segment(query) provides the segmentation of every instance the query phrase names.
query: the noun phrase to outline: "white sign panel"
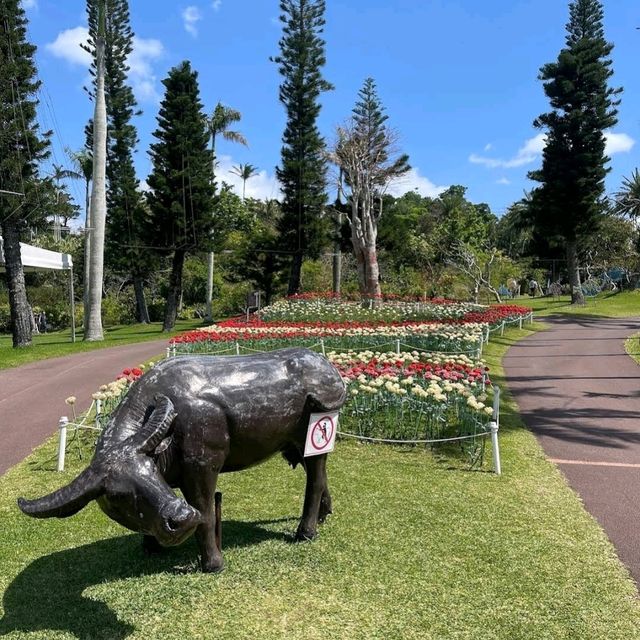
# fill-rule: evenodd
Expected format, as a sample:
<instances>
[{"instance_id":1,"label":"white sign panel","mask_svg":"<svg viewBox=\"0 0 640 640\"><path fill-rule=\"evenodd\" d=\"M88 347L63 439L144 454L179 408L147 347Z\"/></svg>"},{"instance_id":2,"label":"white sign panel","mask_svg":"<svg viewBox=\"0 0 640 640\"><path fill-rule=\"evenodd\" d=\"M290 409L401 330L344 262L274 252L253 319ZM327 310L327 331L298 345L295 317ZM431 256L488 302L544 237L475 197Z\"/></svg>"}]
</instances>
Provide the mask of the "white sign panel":
<instances>
[{"instance_id":1,"label":"white sign panel","mask_svg":"<svg viewBox=\"0 0 640 640\"><path fill-rule=\"evenodd\" d=\"M333 451L337 432L339 412L329 412L325 413L315 413L311 414L309 422L305 447L304 457L319 455Z\"/></svg>"}]
</instances>

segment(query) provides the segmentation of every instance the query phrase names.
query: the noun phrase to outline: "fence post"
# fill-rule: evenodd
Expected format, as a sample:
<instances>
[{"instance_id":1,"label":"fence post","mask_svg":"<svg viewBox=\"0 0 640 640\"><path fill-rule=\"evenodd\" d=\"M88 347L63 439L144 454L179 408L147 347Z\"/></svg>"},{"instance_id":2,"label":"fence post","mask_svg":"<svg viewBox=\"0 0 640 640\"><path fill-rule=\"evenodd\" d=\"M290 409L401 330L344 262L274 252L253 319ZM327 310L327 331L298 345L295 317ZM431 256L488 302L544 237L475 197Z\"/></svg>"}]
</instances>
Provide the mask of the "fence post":
<instances>
[{"instance_id":1,"label":"fence post","mask_svg":"<svg viewBox=\"0 0 640 640\"><path fill-rule=\"evenodd\" d=\"M522 315L519 319L519 327L521 331L523 328L523 318Z\"/></svg>"},{"instance_id":2,"label":"fence post","mask_svg":"<svg viewBox=\"0 0 640 640\"><path fill-rule=\"evenodd\" d=\"M494 391L493 410L492 420L499 426L500 422L500 403L501 391L499 387L493 387Z\"/></svg>"},{"instance_id":3,"label":"fence post","mask_svg":"<svg viewBox=\"0 0 640 640\"><path fill-rule=\"evenodd\" d=\"M238 341L236 341L236 355L240 356L240 346Z\"/></svg>"},{"instance_id":4,"label":"fence post","mask_svg":"<svg viewBox=\"0 0 640 640\"><path fill-rule=\"evenodd\" d=\"M68 417L64 416L59 419L59 443L58 450L57 471L61 472L64 470L65 460L66 445L67 435L67 426L69 422Z\"/></svg>"},{"instance_id":5,"label":"fence post","mask_svg":"<svg viewBox=\"0 0 640 640\"><path fill-rule=\"evenodd\" d=\"M501 336L505 335L504 334L505 326L505 321L503 321L501 327Z\"/></svg>"},{"instance_id":6,"label":"fence post","mask_svg":"<svg viewBox=\"0 0 640 640\"><path fill-rule=\"evenodd\" d=\"M530 324L533 324L534 322L534 315L533 311L531 311L530 316Z\"/></svg>"},{"instance_id":7,"label":"fence post","mask_svg":"<svg viewBox=\"0 0 640 640\"><path fill-rule=\"evenodd\" d=\"M100 426L99 417L101 414L102 407L102 403L100 399L95 400L95 426L99 428Z\"/></svg>"},{"instance_id":8,"label":"fence post","mask_svg":"<svg viewBox=\"0 0 640 640\"><path fill-rule=\"evenodd\" d=\"M168 360L171 356L171 346L167 346L166 351L166 357Z\"/></svg>"},{"instance_id":9,"label":"fence post","mask_svg":"<svg viewBox=\"0 0 640 640\"><path fill-rule=\"evenodd\" d=\"M176 343L173 343L172 346L172 352L171 350L172 357L176 357L177 347L176 348Z\"/></svg>"},{"instance_id":10,"label":"fence post","mask_svg":"<svg viewBox=\"0 0 640 640\"><path fill-rule=\"evenodd\" d=\"M325 345L323 337L320 341L322 355L325 356L326 356L326 352Z\"/></svg>"},{"instance_id":11,"label":"fence post","mask_svg":"<svg viewBox=\"0 0 640 640\"><path fill-rule=\"evenodd\" d=\"M396 351L397 355L400 355L401 351L401 346L400 339L397 339L396 342Z\"/></svg>"},{"instance_id":12,"label":"fence post","mask_svg":"<svg viewBox=\"0 0 640 640\"><path fill-rule=\"evenodd\" d=\"M498 436L499 427L497 423L491 420L490 425L492 446L493 462L494 471L497 475L501 475L501 463Z\"/></svg>"}]
</instances>

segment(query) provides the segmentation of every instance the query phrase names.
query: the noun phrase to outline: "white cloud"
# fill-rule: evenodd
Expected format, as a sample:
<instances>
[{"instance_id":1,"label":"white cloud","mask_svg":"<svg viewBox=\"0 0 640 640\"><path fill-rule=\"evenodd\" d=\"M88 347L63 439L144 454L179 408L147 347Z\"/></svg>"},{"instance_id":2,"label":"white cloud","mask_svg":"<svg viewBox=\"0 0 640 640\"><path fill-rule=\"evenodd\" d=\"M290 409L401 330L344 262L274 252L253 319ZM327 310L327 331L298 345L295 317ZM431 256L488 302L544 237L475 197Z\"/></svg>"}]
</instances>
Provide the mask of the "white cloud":
<instances>
[{"instance_id":1,"label":"white cloud","mask_svg":"<svg viewBox=\"0 0 640 640\"><path fill-rule=\"evenodd\" d=\"M182 15L185 30L194 37L197 37L198 33L197 24L202 18L202 14L199 8L195 4L187 7L183 10Z\"/></svg>"},{"instance_id":2,"label":"white cloud","mask_svg":"<svg viewBox=\"0 0 640 640\"><path fill-rule=\"evenodd\" d=\"M213 0L212 5L213 10L217 12L218 11L219 11L222 5L222 0Z\"/></svg>"},{"instance_id":3,"label":"white cloud","mask_svg":"<svg viewBox=\"0 0 640 640\"><path fill-rule=\"evenodd\" d=\"M128 66L130 67L129 76L135 95L139 100L149 102L158 102L160 97L156 89L156 85L157 79L154 72L152 63L161 58L164 54L164 47L161 41L154 39L146 39L135 36L133 43L133 49L127 61Z\"/></svg>"},{"instance_id":4,"label":"white cloud","mask_svg":"<svg viewBox=\"0 0 640 640\"><path fill-rule=\"evenodd\" d=\"M265 170L260 170L258 174L250 179L246 183L246 197L261 199L261 200L279 198L281 194L280 186L275 175L271 175ZM216 181L219 185L223 181L233 186L236 193L241 197L243 188L241 178L231 172L232 167L237 164L231 156L223 155L218 158L218 166L216 170Z\"/></svg>"},{"instance_id":5,"label":"white cloud","mask_svg":"<svg viewBox=\"0 0 640 640\"><path fill-rule=\"evenodd\" d=\"M499 168L514 168L530 164L540 157L546 145L546 134L541 133L527 140L524 145L520 148L515 156L507 160L482 156L475 154L469 155L469 161L474 164L480 164L492 169ZM611 155L628 152L635 146L635 140L625 133L615 133L610 131L605 133L607 155Z\"/></svg>"},{"instance_id":6,"label":"white cloud","mask_svg":"<svg viewBox=\"0 0 640 640\"><path fill-rule=\"evenodd\" d=\"M541 154L546 142L546 135L541 133L527 140L514 157L508 160L493 158L471 154L469 157L469 161L474 164L478 164L486 166L490 168L512 168L519 167L534 162Z\"/></svg>"},{"instance_id":7,"label":"white cloud","mask_svg":"<svg viewBox=\"0 0 640 640\"><path fill-rule=\"evenodd\" d=\"M91 63L91 55L79 46L86 43L89 35L87 27L79 26L74 28L63 31L59 33L54 42L45 45L46 50L56 57L66 60L72 64L89 67Z\"/></svg>"},{"instance_id":8,"label":"white cloud","mask_svg":"<svg viewBox=\"0 0 640 640\"><path fill-rule=\"evenodd\" d=\"M505 177L502 177L496 181L496 184L501 185L510 185L511 183L512 182Z\"/></svg>"},{"instance_id":9,"label":"white cloud","mask_svg":"<svg viewBox=\"0 0 640 640\"><path fill-rule=\"evenodd\" d=\"M447 189L447 186L437 186L430 180L424 176L420 175L419 169L413 167L405 176L394 182L388 190L388 193L396 197L399 197L410 191L415 191L424 197L436 197Z\"/></svg>"},{"instance_id":10,"label":"white cloud","mask_svg":"<svg viewBox=\"0 0 640 640\"><path fill-rule=\"evenodd\" d=\"M156 39L146 39L135 36L133 43L133 50L126 62L130 68L129 77L132 87L137 98L143 102L158 101L159 97L155 87L157 81L153 68L152 63L162 57L164 50L162 43ZM87 27L79 26L59 33L55 41L45 45L45 49L57 58L63 59L72 64L88 68L92 60L91 55L81 48L80 44L86 44L89 36Z\"/></svg>"},{"instance_id":11,"label":"white cloud","mask_svg":"<svg viewBox=\"0 0 640 640\"><path fill-rule=\"evenodd\" d=\"M606 141L606 155L612 155L618 153L627 153L635 146L635 140L626 134L622 133L607 132L605 135Z\"/></svg>"},{"instance_id":12,"label":"white cloud","mask_svg":"<svg viewBox=\"0 0 640 640\"><path fill-rule=\"evenodd\" d=\"M38 9L38 4L37 0L21 0L21 5L24 10Z\"/></svg>"}]
</instances>

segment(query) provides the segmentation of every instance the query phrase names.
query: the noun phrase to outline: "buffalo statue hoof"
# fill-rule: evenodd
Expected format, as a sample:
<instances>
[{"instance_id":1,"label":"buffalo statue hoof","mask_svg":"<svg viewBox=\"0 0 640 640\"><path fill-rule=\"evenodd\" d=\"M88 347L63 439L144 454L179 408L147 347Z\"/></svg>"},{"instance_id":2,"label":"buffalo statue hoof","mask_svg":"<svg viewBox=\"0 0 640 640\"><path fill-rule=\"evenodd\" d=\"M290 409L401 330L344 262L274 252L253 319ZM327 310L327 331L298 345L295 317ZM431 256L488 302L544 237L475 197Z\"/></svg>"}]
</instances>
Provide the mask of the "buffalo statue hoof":
<instances>
[{"instance_id":1,"label":"buffalo statue hoof","mask_svg":"<svg viewBox=\"0 0 640 640\"><path fill-rule=\"evenodd\" d=\"M165 549L157 540L155 537L146 535L144 535L142 544L143 550L146 555L153 556L163 553Z\"/></svg>"},{"instance_id":2,"label":"buffalo statue hoof","mask_svg":"<svg viewBox=\"0 0 640 640\"><path fill-rule=\"evenodd\" d=\"M314 540L317 534L316 531L306 530L302 529L298 529L295 536L295 542L308 542Z\"/></svg>"},{"instance_id":3,"label":"buffalo statue hoof","mask_svg":"<svg viewBox=\"0 0 640 640\"><path fill-rule=\"evenodd\" d=\"M224 569L224 562L221 560L214 561L210 561L206 562L201 560L201 568L203 573L221 573Z\"/></svg>"},{"instance_id":4,"label":"buffalo statue hoof","mask_svg":"<svg viewBox=\"0 0 640 640\"><path fill-rule=\"evenodd\" d=\"M319 524L323 524L328 516L333 513L332 508L330 502L328 504L322 503L321 504L318 519Z\"/></svg>"}]
</instances>

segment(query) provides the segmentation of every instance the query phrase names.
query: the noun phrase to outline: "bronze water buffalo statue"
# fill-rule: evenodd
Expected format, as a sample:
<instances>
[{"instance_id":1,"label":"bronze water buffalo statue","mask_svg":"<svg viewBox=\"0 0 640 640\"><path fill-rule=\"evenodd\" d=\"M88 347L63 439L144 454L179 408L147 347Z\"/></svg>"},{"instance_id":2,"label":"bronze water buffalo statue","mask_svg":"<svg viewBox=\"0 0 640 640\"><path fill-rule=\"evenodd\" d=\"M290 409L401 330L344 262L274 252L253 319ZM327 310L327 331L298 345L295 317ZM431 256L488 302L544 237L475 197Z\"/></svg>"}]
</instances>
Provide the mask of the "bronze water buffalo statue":
<instances>
[{"instance_id":1,"label":"bronze water buffalo statue","mask_svg":"<svg viewBox=\"0 0 640 640\"><path fill-rule=\"evenodd\" d=\"M303 510L296 535L297 540L313 539L318 525L332 510L326 475L326 453L308 458L303 456L310 414L317 411L338 411L346 399L345 386L337 370L322 356L306 349L292 348L264 354L234 357L186 356L169 359L158 365L133 384L99 439L90 465L71 484L37 500L18 499L19 508L26 514L39 518L72 516L94 499L108 516L129 529L145 534L145 547L178 545L195 532L204 571L220 571L223 566L222 556L215 543L215 521L214 498L218 474L248 468L280 452L291 465L302 464L306 472L306 486ZM178 497L172 488L180 488L185 499Z\"/></svg>"}]
</instances>

